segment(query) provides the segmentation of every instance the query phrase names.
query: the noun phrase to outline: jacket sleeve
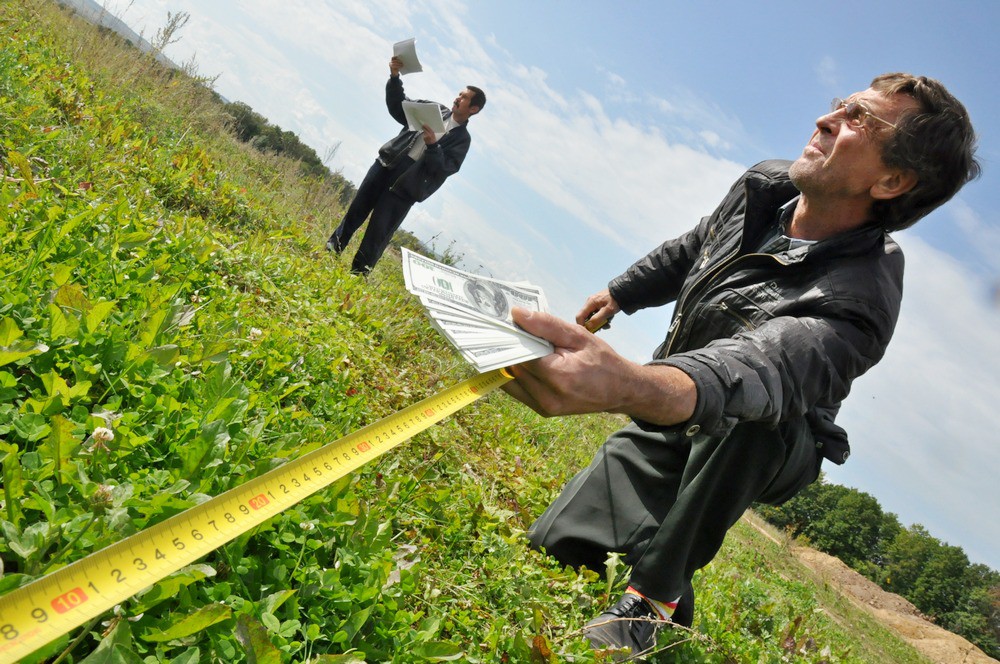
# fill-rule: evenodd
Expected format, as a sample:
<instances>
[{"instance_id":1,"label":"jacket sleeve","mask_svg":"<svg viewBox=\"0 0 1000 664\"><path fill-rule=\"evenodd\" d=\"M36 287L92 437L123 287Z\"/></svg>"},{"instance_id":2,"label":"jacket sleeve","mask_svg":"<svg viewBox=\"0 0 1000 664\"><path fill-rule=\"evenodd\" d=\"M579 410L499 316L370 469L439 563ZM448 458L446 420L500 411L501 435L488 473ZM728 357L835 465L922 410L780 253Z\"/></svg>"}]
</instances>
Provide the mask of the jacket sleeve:
<instances>
[{"instance_id":1,"label":"jacket sleeve","mask_svg":"<svg viewBox=\"0 0 1000 664\"><path fill-rule=\"evenodd\" d=\"M713 341L703 348L679 353L654 362L680 368L694 380L698 393L694 416L682 427L688 430L694 425L711 436L725 436L741 421L758 421L772 426L790 417L805 416L816 408L835 408L847 395L853 380L864 373L881 359L892 335L899 309L902 278L902 262L900 254L898 290L879 301L852 300L838 297L827 298L808 315L775 317L753 330Z\"/></svg>"},{"instance_id":2,"label":"jacket sleeve","mask_svg":"<svg viewBox=\"0 0 1000 664\"><path fill-rule=\"evenodd\" d=\"M386 85L386 103L389 114L398 122L405 127L408 125L405 115L402 108L402 102L406 100L404 89L400 76L390 76Z\"/></svg>"},{"instance_id":3,"label":"jacket sleeve","mask_svg":"<svg viewBox=\"0 0 1000 664\"><path fill-rule=\"evenodd\" d=\"M700 252L708 219L706 216L698 226L682 236L664 243L628 268L623 274L611 280L608 286L610 292L625 314L631 314L643 308L660 306L676 299L687 276Z\"/></svg>"},{"instance_id":4,"label":"jacket sleeve","mask_svg":"<svg viewBox=\"0 0 1000 664\"><path fill-rule=\"evenodd\" d=\"M461 136L457 135L450 140L443 139L427 146L423 159L425 172L431 177L442 181L459 170L471 146L471 137L467 131L463 131Z\"/></svg>"}]
</instances>

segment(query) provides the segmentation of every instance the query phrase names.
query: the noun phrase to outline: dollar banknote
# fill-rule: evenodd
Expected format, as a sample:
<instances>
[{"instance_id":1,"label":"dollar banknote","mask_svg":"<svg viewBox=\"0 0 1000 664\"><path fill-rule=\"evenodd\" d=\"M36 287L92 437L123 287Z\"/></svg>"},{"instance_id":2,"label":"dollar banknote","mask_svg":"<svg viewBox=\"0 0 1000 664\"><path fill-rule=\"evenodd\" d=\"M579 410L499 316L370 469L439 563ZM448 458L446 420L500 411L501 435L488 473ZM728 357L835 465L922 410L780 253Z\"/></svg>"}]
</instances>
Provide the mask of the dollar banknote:
<instances>
[{"instance_id":1,"label":"dollar banknote","mask_svg":"<svg viewBox=\"0 0 1000 664\"><path fill-rule=\"evenodd\" d=\"M435 327L457 348L461 355L481 372L545 356L553 351L552 343L528 333L515 325L511 317L512 307L519 307L538 312L547 311L548 305L541 288L525 282L509 282L471 273L439 262L403 248L402 265L406 289L420 299Z\"/></svg>"}]
</instances>

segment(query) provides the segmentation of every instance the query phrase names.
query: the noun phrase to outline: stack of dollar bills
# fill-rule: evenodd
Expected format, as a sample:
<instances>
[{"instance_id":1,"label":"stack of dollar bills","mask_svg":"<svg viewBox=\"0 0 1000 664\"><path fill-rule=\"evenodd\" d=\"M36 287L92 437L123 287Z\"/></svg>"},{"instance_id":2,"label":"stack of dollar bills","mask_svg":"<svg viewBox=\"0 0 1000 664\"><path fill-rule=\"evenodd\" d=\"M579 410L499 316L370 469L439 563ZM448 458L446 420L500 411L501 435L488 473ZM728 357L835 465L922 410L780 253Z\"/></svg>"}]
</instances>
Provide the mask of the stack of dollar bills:
<instances>
[{"instance_id":1,"label":"stack of dollar bills","mask_svg":"<svg viewBox=\"0 0 1000 664\"><path fill-rule=\"evenodd\" d=\"M438 262L402 248L402 266L406 288L421 300L433 324L480 373L545 356L553 352L553 347L548 341L532 335L514 325L511 318L511 309L516 306L533 311L547 311L547 302L541 289L526 282L506 282L470 273Z\"/></svg>"}]
</instances>

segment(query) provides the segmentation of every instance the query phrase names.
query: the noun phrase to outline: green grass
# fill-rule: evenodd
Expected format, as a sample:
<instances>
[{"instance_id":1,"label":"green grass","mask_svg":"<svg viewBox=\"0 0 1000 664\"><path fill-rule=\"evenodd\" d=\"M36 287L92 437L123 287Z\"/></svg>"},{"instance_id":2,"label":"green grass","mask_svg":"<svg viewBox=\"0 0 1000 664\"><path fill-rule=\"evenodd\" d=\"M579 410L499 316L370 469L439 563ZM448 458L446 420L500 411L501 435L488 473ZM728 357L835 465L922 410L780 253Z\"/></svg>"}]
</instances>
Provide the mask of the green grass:
<instances>
[{"instance_id":1,"label":"green grass","mask_svg":"<svg viewBox=\"0 0 1000 664\"><path fill-rule=\"evenodd\" d=\"M0 501L0 595L472 375L470 370L434 331L403 286L398 262L391 254L363 281L319 248L340 213L336 190L301 175L296 165L249 150L227 134L218 102L195 79L171 74L42 0L0 4L0 275ZM611 585L594 573L566 570L526 547L523 531L622 419L605 415L545 420L496 392L316 495L37 652L28 661L200 662L609 662L580 639L581 626L621 592L621 573ZM924 660L831 590L817 587L781 548L740 524L715 562L696 577L699 606L694 630L668 635L655 662L919 662ZM96 427L111 427L116 437L104 447L90 436Z\"/></svg>"}]
</instances>

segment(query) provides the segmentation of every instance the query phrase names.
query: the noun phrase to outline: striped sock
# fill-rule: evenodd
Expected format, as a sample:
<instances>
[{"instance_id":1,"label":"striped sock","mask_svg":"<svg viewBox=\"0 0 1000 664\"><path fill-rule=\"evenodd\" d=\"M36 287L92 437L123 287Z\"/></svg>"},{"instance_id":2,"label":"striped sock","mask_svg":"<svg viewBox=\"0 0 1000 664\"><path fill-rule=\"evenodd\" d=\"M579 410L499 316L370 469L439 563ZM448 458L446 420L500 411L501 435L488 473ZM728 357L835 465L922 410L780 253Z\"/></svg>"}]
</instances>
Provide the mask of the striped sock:
<instances>
[{"instance_id":1,"label":"striped sock","mask_svg":"<svg viewBox=\"0 0 1000 664\"><path fill-rule=\"evenodd\" d=\"M671 602L662 602L648 597L631 586L626 589L626 593L631 593L643 598L657 613L662 620L670 620L676 610L680 597Z\"/></svg>"}]
</instances>

